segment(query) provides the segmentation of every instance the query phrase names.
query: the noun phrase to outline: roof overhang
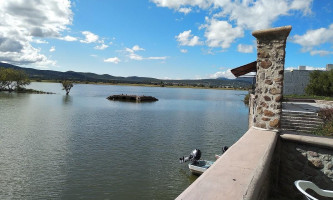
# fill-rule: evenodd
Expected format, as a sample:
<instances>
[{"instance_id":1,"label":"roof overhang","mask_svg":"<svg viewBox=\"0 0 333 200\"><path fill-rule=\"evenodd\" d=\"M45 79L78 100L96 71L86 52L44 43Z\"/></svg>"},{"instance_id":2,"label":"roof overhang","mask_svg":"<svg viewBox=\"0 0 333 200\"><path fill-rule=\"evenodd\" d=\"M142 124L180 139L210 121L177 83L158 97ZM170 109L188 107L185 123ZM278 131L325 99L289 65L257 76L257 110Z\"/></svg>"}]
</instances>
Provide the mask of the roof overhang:
<instances>
[{"instance_id":1,"label":"roof overhang","mask_svg":"<svg viewBox=\"0 0 333 200\"><path fill-rule=\"evenodd\" d=\"M257 61L255 61L250 63L249 63L245 65L232 69L231 71L235 77L238 77L246 74L251 72L255 72L257 71L256 69Z\"/></svg>"}]
</instances>

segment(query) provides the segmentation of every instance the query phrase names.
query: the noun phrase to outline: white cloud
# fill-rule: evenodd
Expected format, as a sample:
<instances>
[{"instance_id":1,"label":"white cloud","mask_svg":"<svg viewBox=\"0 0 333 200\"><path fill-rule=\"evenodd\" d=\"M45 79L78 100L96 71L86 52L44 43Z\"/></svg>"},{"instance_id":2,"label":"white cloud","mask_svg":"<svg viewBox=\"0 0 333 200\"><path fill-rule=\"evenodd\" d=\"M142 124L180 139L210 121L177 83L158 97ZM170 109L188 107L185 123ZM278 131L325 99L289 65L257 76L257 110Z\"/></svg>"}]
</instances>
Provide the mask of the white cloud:
<instances>
[{"instance_id":1,"label":"white cloud","mask_svg":"<svg viewBox=\"0 0 333 200\"><path fill-rule=\"evenodd\" d=\"M253 45L249 45L239 44L237 47L238 52L245 53L252 53L254 48Z\"/></svg>"},{"instance_id":2,"label":"white cloud","mask_svg":"<svg viewBox=\"0 0 333 200\"><path fill-rule=\"evenodd\" d=\"M324 71L327 69L324 67L319 67L305 66L305 70L319 70ZM294 71L292 70L297 70L300 68L296 67L289 67L285 68L285 70Z\"/></svg>"},{"instance_id":3,"label":"white cloud","mask_svg":"<svg viewBox=\"0 0 333 200\"><path fill-rule=\"evenodd\" d=\"M166 7L176 11L185 13L191 11L186 9L198 8L209 12L209 17L206 17L206 23L200 27L205 29L206 45L210 47L214 47L229 48L232 43L238 38L244 37L244 31L247 30L253 31L253 30L269 28L280 16L290 16L298 12L302 12L305 16L311 13L312 0L256 0L258 1L250 0L216 0L150 0L160 7ZM190 40L181 40L177 38L178 41L184 46L195 46L193 45L188 45ZM198 36L194 36L194 39L198 39ZM184 35L183 38L187 38Z\"/></svg>"},{"instance_id":4,"label":"white cloud","mask_svg":"<svg viewBox=\"0 0 333 200\"><path fill-rule=\"evenodd\" d=\"M186 49L181 49L180 52L183 53L187 53L189 51Z\"/></svg>"},{"instance_id":5,"label":"white cloud","mask_svg":"<svg viewBox=\"0 0 333 200\"><path fill-rule=\"evenodd\" d=\"M53 46L48 50L51 52L52 52L56 51L55 46Z\"/></svg>"},{"instance_id":6,"label":"white cloud","mask_svg":"<svg viewBox=\"0 0 333 200\"><path fill-rule=\"evenodd\" d=\"M146 50L142 48L137 45L136 45L132 47L132 50L135 51L142 51Z\"/></svg>"},{"instance_id":7,"label":"white cloud","mask_svg":"<svg viewBox=\"0 0 333 200\"><path fill-rule=\"evenodd\" d=\"M103 50L109 47L109 46L103 43L101 45L93 47L98 50Z\"/></svg>"},{"instance_id":8,"label":"white cloud","mask_svg":"<svg viewBox=\"0 0 333 200\"><path fill-rule=\"evenodd\" d=\"M218 78L222 78L235 79L235 76L231 73L231 69L229 69L225 71L220 71L215 73L215 74L210 75L209 77L214 79Z\"/></svg>"},{"instance_id":9,"label":"white cloud","mask_svg":"<svg viewBox=\"0 0 333 200\"><path fill-rule=\"evenodd\" d=\"M121 60L117 57L111 57L106 59L103 61L105 62L118 64Z\"/></svg>"},{"instance_id":10,"label":"white cloud","mask_svg":"<svg viewBox=\"0 0 333 200\"><path fill-rule=\"evenodd\" d=\"M129 56L130 59L132 60L136 60L140 61L144 59L143 57L134 53L131 53Z\"/></svg>"},{"instance_id":11,"label":"white cloud","mask_svg":"<svg viewBox=\"0 0 333 200\"><path fill-rule=\"evenodd\" d=\"M165 56L161 57L148 57L144 59L151 60L166 60L167 57Z\"/></svg>"},{"instance_id":12,"label":"white cloud","mask_svg":"<svg viewBox=\"0 0 333 200\"><path fill-rule=\"evenodd\" d=\"M194 36L191 34L191 30L187 30L189 31L185 31L181 33L177 36L176 37L177 41L179 42L181 46L192 46L201 45L203 44L202 40L201 42L198 36Z\"/></svg>"},{"instance_id":13,"label":"white cloud","mask_svg":"<svg viewBox=\"0 0 333 200\"><path fill-rule=\"evenodd\" d=\"M99 37L99 36L95 34L90 32L91 31L83 31L82 33L85 37L85 38L84 40L80 40L81 43L93 43L98 41Z\"/></svg>"},{"instance_id":14,"label":"white cloud","mask_svg":"<svg viewBox=\"0 0 333 200\"><path fill-rule=\"evenodd\" d=\"M332 24L327 28L321 28L313 30L309 30L303 35L294 35L291 39L291 41L298 44L302 46L302 51L307 52L309 51L311 55L320 55L322 56L331 54L332 52L324 50L312 50L317 46L319 46L326 43L330 43L333 44L333 24Z\"/></svg>"},{"instance_id":15,"label":"white cloud","mask_svg":"<svg viewBox=\"0 0 333 200\"><path fill-rule=\"evenodd\" d=\"M74 37L68 35L64 37L61 37L58 39L71 42L73 41L77 41L78 39Z\"/></svg>"},{"instance_id":16,"label":"white cloud","mask_svg":"<svg viewBox=\"0 0 333 200\"><path fill-rule=\"evenodd\" d=\"M226 21L221 21L214 19L210 19L206 18L206 22L207 20L209 22L203 27L206 27L205 36L207 39L206 44L210 47L220 47L223 49L229 48L230 46L236 39L244 36L244 32L242 28L238 27L233 28L231 24L230 24Z\"/></svg>"},{"instance_id":17,"label":"white cloud","mask_svg":"<svg viewBox=\"0 0 333 200\"><path fill-rule=\"evenodd\" d=\"M178 9L178 11L184 13L185 15L191 12L193 10L190 8L182 8Z\"/></svg>"},{"instance_id":18,"label":"white cloud","mask_svg":"<svg viewBox=\"0 0 333 200\"><path fill-rule=\"evenodd\" d=\"M22 0L13 0L11 1L1 1L0 6L0 16L1 20L0 33L0 60L15 64L34 64L34 66L39 66L44 67L55 64L55 61L49 60L45 55L41 54L40 50L32 46L31 43L38 43L42 41L40 38L59 38L62 31L66 30L68 25L72 24L72 17L71 4L69 0L64 0L60 1L56 0L43 1L35 0L29 0L29 2Z\"/></svg>"},{"instance_id":19,"label":"white cloud","mask_svg":"<svg viewBox=\"0 0 333 200\"><path fill-rule=\"evenodd\" d=\"M48 42L44 40L38 39L33 39L32 42L39 44L48 44Z\"/></svg>"},{"instance_id":20,"label":"white cloud","mask_svg":"<svg viewBox=\"0 0 333 200\"><path fill-rule=\"evenodd\" d=\"M167 57L163 56L164 57L144 57L140 55L139 55L135 52L140 51L144 51L146 50L138 45L135 45L131 48L125 48L125 53L126 51L128 53L128 57L132 60L142 61L143 60L166 60Z\"/></svg>"},{"instance_id":21,"label":"white cloud","mask_svg":"<svg viewBox=\"0 0 333 200\"><path fill-rule=\"evenodd\" d=\"M313 55L311 56L315 55L326 56L332 54L333 54L333 52L332 51L320 50L311 50L310 53L310 55Z\"/></svg>"}]
</instances>

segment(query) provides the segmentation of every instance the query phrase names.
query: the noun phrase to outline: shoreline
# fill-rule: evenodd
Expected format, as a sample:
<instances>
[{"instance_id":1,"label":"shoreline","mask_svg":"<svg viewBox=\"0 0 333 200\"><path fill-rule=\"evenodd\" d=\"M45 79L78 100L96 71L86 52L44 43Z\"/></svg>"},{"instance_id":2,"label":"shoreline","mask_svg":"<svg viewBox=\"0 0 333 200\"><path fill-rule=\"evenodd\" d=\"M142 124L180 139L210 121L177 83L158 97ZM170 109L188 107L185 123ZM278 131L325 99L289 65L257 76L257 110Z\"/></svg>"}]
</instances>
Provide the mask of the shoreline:
<instances>
[{"instance_id":1,"label":"shoreline","mask_svg":"<svg viewBox=\"0 0 333 200\"><path fill-rule=\"evenodd\" d=\"M114 83L96 82L87 82L77 81L73 81L74 84L82 84L101 85L113 85L118 86L116 85L123 86L130 86L149 87L159 87L164 88L162 87L169 88L180 88L199 89L206 89L225 90L232 90L245 91L249 91L249 89L243 88L245 89L237 88L230 88L214 87L190 86L183 86L165 85L161 86L161 85L148 84L142 83ZM59 83L58 81L52 80L43 80L41 81L31 80L31 82L48 83Z\"/></svg>"}]
</instances>

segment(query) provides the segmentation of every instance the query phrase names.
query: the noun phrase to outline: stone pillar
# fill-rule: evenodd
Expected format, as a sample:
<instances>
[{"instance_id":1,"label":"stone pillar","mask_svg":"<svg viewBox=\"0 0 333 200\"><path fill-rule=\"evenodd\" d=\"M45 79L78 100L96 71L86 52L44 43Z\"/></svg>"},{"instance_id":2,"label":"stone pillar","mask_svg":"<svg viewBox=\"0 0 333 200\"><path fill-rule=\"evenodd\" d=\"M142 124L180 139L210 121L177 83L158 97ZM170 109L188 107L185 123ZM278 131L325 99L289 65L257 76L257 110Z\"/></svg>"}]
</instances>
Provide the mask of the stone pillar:
<instances>
[{"instance_id":1,"label":"stone pillar","mask_svg":"<svg viewBox=\"0 0 333 200\"><path fill-rule=\"evenodd\" d=\"M257 70L256 81L254 115L253 123L255 127L273 130L280 130L280 122L282 110L283 86L285 56L286 40L291 30L291 26L284 26L286 27L281 27L263 30L254 31L252 35L257 38Z\"/></svg>"}]
</instances>

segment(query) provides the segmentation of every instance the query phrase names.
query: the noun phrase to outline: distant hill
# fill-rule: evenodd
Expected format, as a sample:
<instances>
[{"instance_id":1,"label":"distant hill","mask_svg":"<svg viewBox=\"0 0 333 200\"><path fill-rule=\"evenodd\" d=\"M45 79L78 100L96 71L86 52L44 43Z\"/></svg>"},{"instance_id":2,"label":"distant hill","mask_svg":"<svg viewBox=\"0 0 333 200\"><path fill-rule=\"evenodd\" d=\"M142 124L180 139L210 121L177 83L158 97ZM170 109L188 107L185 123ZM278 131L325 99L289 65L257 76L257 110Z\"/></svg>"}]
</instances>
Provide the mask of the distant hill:
<instances>
[{"instance_id":1,"label":"distant hill","mask_svg":"<svg viewBox=\"0 0 333 200\"><path fill-rule=\"evenodd\" d=\"M236 78L236 80L241 81L245 81L251 83L254 81L255 77L240 77Z\"/></svg>"},{"instance_id":2,"label":"distant hill","mask_svg":"<svg viewBox=\"0 0 333 200\"><path fill-rule=\"evenodd\" d=\"M138 76L122 77L114 76L107 74L103 74L101 75L93 73L85 72L76 72L72 71L62 72L50 70L39 70L31 68L25 68L5 63L0 62L0 67L7 68L11 68L25 71L29 75L30 79L35 80L49 80L56 81L69 80L81 82L97 82L112 83L116 84L118 83L141 84L148 84L166 86L184 86L205 87L209 87L213 88L220 87L243 88L247 88L251 87L251 83L247 81L234 79L211 79L189 80L165 80L147 77L136 77Z\"/></svg>"}]
</instances>

